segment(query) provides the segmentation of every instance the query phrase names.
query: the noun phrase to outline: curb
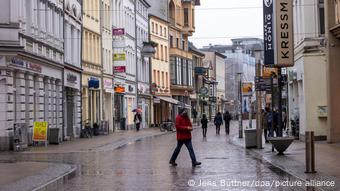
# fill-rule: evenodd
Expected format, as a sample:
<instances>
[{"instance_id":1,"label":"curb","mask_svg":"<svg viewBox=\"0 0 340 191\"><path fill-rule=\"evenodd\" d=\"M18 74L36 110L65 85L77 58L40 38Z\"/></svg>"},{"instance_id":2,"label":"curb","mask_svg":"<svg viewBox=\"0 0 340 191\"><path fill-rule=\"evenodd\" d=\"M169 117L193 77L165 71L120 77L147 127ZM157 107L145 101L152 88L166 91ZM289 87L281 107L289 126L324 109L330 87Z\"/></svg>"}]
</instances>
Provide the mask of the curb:
<instances>
[{"instance_id":1,"label":"curb","mask_svg":"<svg viewBox=\"0 0 340 191\"><path fill-rule=\"evenodd\" d=\"M233 140L238 139L237 135L230 135L229 142L235 146L240 147L238 148L243 149L250 154L251 154L251 156L263 161L281 170L291 176L295 178L304 182L306 182L310 180L320 180L323 174L320 174L316 175L310 174L311 177L302 178L302 177L295 173L291 172L291 170L289 169L287 169L267 159L263 154L252 149L247 149L242 145L239 144L235 141ZM334 187L336 188L328 187L312 187L312 190L326 191L330 191L337 190L337 186ZM335 177L331 177L334 178L335 184L335 185L338 183L336 178ZM324 176L324 178L328 178L331 176ZM305 175L308 176L308 175L309 174Z\"/></svg>"}]
</instances>

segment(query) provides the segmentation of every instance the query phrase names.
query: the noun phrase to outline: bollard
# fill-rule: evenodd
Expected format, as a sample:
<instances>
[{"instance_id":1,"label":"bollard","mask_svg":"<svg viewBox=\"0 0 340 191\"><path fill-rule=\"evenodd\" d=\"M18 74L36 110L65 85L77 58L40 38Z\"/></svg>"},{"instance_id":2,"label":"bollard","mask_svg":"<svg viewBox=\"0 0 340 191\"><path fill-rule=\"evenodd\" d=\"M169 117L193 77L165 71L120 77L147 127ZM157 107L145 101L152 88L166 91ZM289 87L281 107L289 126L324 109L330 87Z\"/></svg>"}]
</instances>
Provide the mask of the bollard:
<instances>
[{"instance_id":1,"label":"bollard","mask_svg":"<svg viewBox=\"0 0 340 191\"><path fill-rule=\"evenodd\" d=\"M306 156L306 169L305 173L316 173L315 168L315 153L314 136L314 132L312 131L307 131L305 132L305 136L306 152L305 150Z\"/></svg>"}]
</instances>

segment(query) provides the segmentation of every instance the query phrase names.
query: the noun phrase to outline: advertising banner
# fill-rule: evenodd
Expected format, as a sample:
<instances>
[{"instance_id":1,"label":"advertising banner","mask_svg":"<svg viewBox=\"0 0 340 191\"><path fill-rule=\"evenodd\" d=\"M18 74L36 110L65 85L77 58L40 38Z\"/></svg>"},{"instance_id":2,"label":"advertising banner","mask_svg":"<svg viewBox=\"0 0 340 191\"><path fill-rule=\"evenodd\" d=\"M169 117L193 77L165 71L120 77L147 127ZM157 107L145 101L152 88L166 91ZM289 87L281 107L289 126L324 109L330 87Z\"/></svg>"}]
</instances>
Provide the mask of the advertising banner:
<instances>
[{"instance_id":1,"label":"advertising banner","mask_svg":"<svg viewBox=\"0 0 340 191\"><path fill-rule=\"evenodd\" d=\"M289 67L294 65L294 43L293 36L294 38L293 29L293 0L263 0L263 10L264 32L264 64L268 67Z\"/></svg>"},{"instance_id":2,"label":"advertising banner","mask_svg":"<svg viewBox=\"0 0 340 191\"><path fill-rule=\"evenodd\" d=\"M114 54L113 57L113 61L125 61L126 60L126 56L125 53L116 53L118 54Z\"/></svg>"},{"instance_id":3,"label":"advertising banner","mask_svg":"<svg viewBox=\"0 0 340 191\"><path fill-rule=\"evenodd\" d=\"M245 96L251 96L253 93L253 83L251 82L244 82L242 85L242 95Z\"/></svg>"},{"instance_id":4,"label":"advertising banner","mask_svg":"<svg viewBox=\"0 0 340 191\"><path fill-rule=\"evenodd\" d=\"M115 66L113 67L114 73L125 73L126 71L126 66Z\"/></svg>"},{"instance_id":5,"label":"advertising banner","mask_svg":"<svg viewBox=\"0 0 340 191\"><path fill-rule=\"evenodd\" d=\"M33 141L38 141L36 142L43 141L47 141L48 122L34 122L33 131Z\"/></svg>"},{"instance_id":6,"label":"advertising banner","mask_svg":"<svg viewBox=\"0 0 340 191\"><path fill-rule=\"evenodd\" d=\"M112 29L112 32L113 36L120 36L125 35L125 29L123 28L114 28L116 29Z\"/></svg>"}]
</instances>

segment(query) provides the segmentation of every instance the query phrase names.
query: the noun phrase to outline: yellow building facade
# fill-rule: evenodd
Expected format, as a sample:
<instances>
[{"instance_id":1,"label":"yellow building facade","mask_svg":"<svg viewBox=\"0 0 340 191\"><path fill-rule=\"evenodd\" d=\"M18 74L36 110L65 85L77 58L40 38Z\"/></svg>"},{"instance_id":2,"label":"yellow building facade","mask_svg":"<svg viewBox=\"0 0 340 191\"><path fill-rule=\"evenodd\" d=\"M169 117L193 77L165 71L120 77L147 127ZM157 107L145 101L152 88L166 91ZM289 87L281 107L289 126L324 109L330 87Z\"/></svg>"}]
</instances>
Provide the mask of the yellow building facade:
<instances>
[{"instance_id":1,"label":"yellow building facade","mask_svg":"<svg viewBox=\"0 0 340 191\"><path fill-rule=\"evenodd\" d=\"M83 0L83 25L82 48L82 66L83 70L82 81L82 117L83 121L89 121L90 124L99 123L102 118L102 76L102 57L101 50L100 15L100 0Z\"/></svg>"},{"instance_id":2,"label":"yellow building facade","mask_svg":"<svg viewBox=\"0 0 340 191\"><path fill-rule=\"evenodd\" d=\"M194 81L193 62L192 63L193 55L189 50L188 37L193 35L195 31L195 6L200 5L200 1L190 0L169 0L169 39L170 47L169 52L170 56L171 84L171 89L172 97L180 102L179 106L184 107L191 110L191 106L190 95L194 90L193 81ZM176 114L177 112L177 108L174 108Z\"/></svg>"},{"instance_id":3,"label":"yellow building facade","mask_svg":"<svg viewBox=\"0 0 340 191\"><path fill-rule=\"evenodd\" d=\"M152 66L151 72L152 78L152 82L154 87L153 91L155 96L166 99L171 97L170 88L170 75L169 52L169 42L168 40L169 36L168 22L156 16L150 15L149 19L150 33L150 40L157 43L156 49L156 53L151 60ZM156 101L153 105L153 120L152 120L154 124L159 124L164 121L171 118L171 108L170 103L160 99L155 99L159 101Z\"/></svg>"}]
</instances>

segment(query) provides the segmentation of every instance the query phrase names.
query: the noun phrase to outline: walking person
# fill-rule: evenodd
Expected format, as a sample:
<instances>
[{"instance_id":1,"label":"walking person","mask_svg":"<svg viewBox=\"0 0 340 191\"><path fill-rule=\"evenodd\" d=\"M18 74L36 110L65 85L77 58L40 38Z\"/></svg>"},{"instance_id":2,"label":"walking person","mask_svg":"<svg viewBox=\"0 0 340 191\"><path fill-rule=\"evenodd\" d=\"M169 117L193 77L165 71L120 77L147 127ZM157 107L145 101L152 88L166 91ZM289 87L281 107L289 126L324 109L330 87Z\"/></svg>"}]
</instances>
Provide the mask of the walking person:
<instances>
[{"instance_id":1,"label":"walking person","mask_svg":"<svg viewBox=\"0 0 340 191\"><path fill-rule=\"evenodd\" d=\"M183 108L179 110L179 115L176 116L175 124L176 128L177 140L177 146L174 151L171 158L169 163L173 166L177 166L176 160L179 153L184 143L187 148L189 152L191 160L192 160L192 166L194 167L198 165L201 165L201 162L198 162L195 155L192 144L191 137L192 139L191 132L193 130L191 121L190 120L186 109Z\"/></svg>"},{"instance_id":2,"label":"walking person","mask_svg":"<svg viewBox=\"0 0 340 191\"><path fill-rule=\"evenodd\" d=\"M134 118L134 122L136 126L136 130L139 131L140 129L140 125L142 121L141 111L139 110L137 110L135 115Z\"/></svg>"},{"instance_id":3,"label":"walking person","mask_svg":"<svg viewBox=\"0 0 340 191\"><path fill-rule=\"evenodd\" d=\"M278 121L279 114L277 110L278 109L274 109L273 114L273 128L272 133L273 131L273 135L274 137L274 133L275 131L275 135L277 138L279 134L278 130L279 120Z\"/></svg>"},{"instance_id":4,"label":"walking person","mask_svg":"<svg viewBox=\"0 0 340 191\"><path fill-rule=\"evenodd\" d=\"M229 136L230 130L230 126L231 116L229 112L230 111L226 111L224 115L225 129L226 134L228 134Z\"/></svg>"},{"instance_id":5,"label":"walking person","mask_svg":"<svg viewBox=\"0 0 340 191\"><path fill-rule=\"evenodd\" d=\"M205 114L203 114L202 116L201 123L203 132L203 136L205 139L206 136L208 124L208 120Z\"/></svg>"},{"instance_id":6,"label":"walking person","mask_svg":"<svg viewBox=\"0 0 340 191\"><path fill-rule=\"evenodd\" d=\"M218 112L214 119L214 123L216 127L216 134L219 135L220 133L220 127L223 123L223 121L222 114L219 112Z\"/></svg>"},{"instance_id":7,"label":"walking person","mask_svg":"<svg viewBox=\"0 0 340 191\"><path fill-rule=\"evenodd\" d=\"M265 141L267 144L268 142L268 128L267 113L267 107L266 110L263 110L262 108L261 112L262 128L264 133Z\"/></svg>"},{"instance_id":8,"label":"walking person","mask_svg":"<svg viewBox=\"0 0 340 191\"><path fill-rule=\"evenodd\" d=\"M268 137L273 137L273 124L272 126L273 120L273 114L267 106L266 111L266 116L267 126L267 130L269 130L268 135Z\"/></svg>"}]
</instances>

